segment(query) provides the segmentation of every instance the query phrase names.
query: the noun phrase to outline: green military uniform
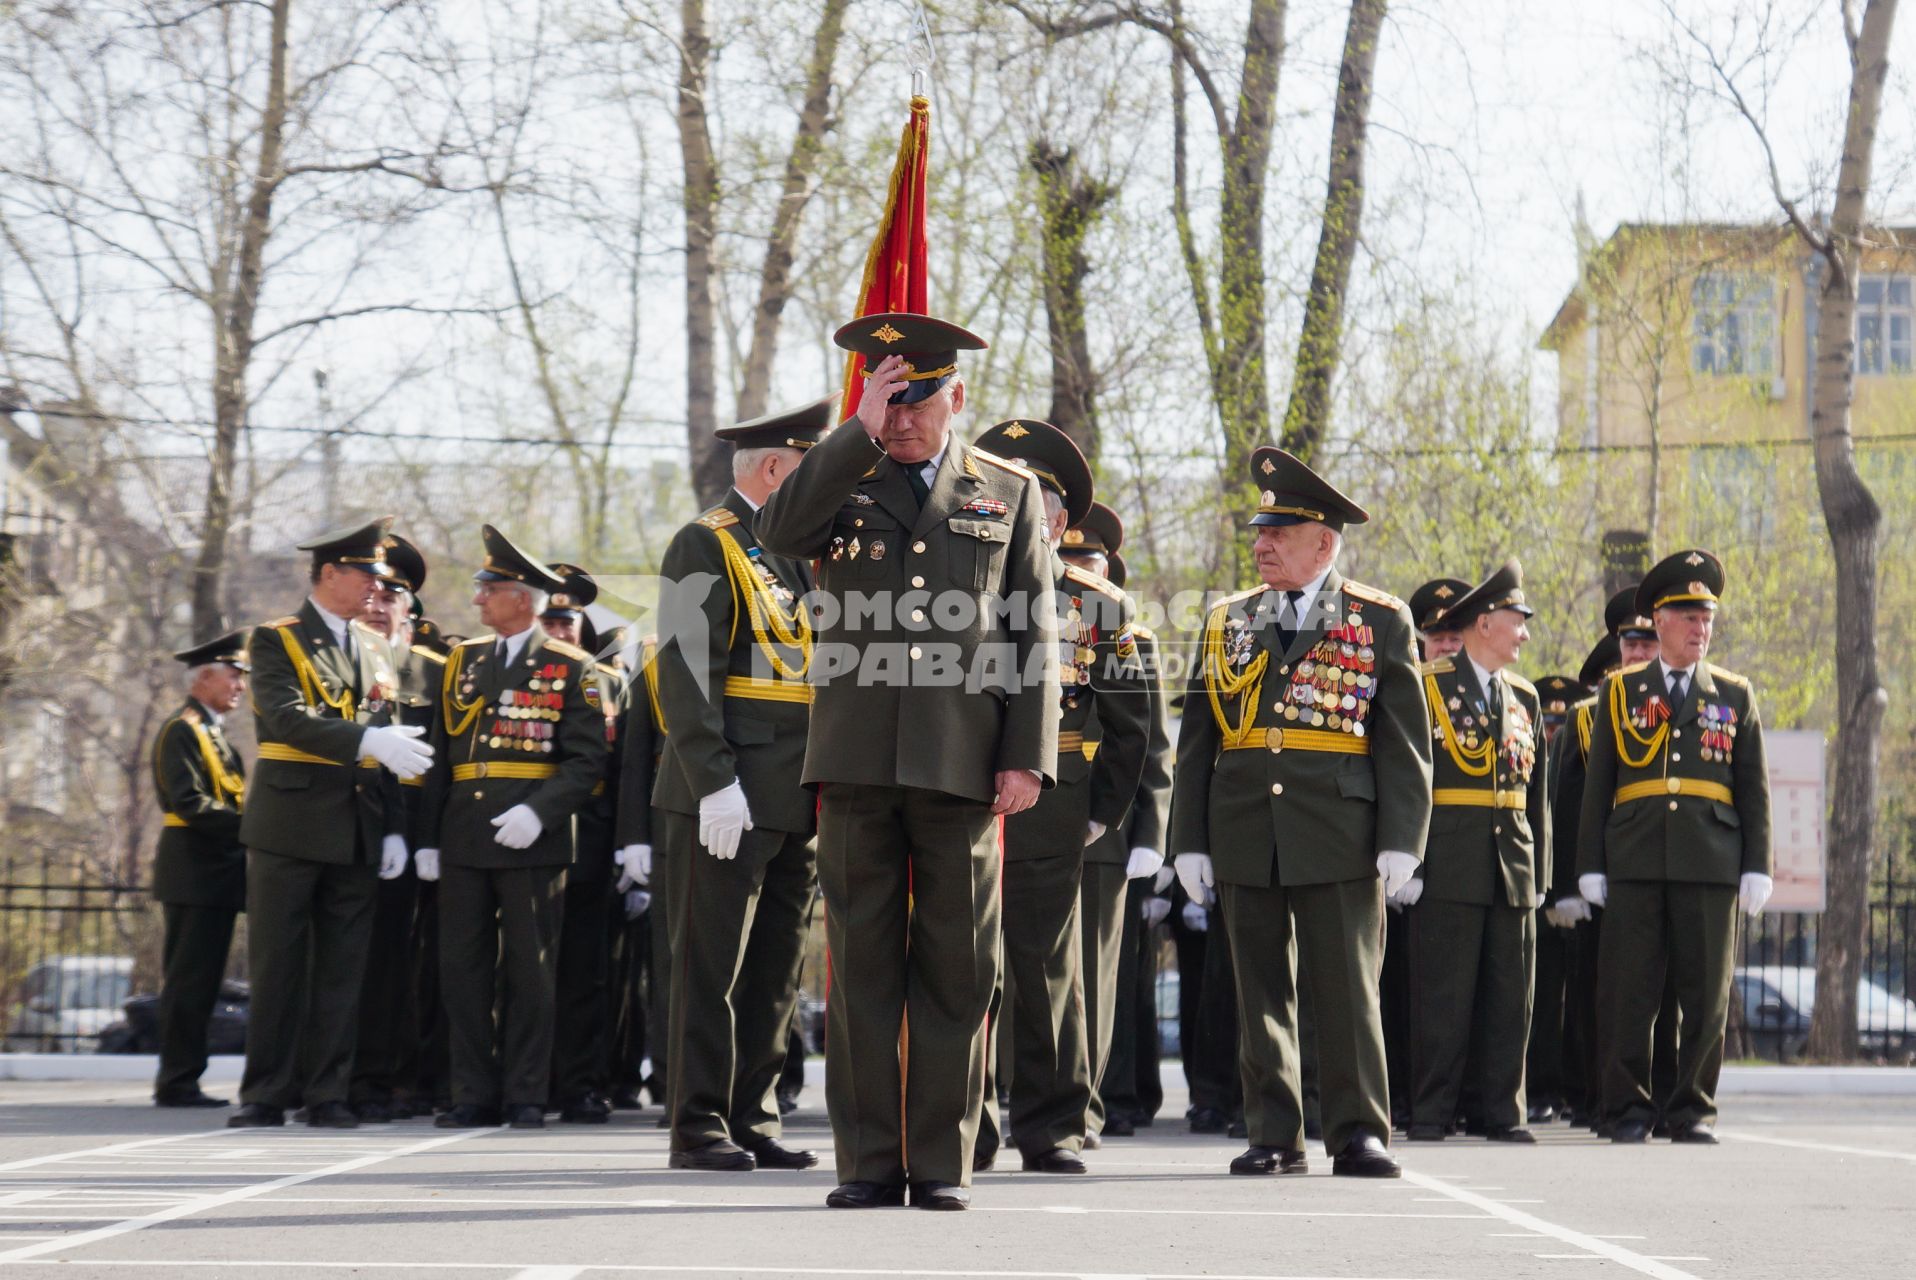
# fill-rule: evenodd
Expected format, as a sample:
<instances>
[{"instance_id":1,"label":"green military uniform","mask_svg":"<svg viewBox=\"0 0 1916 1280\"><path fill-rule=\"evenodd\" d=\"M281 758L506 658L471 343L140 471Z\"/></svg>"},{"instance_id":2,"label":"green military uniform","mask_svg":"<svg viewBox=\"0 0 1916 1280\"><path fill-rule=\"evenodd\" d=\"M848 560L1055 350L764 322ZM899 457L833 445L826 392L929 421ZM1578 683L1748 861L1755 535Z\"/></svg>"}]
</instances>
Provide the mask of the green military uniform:
<instances>
[{"instance_id":1,"label":"green military uniform","mask_svg":"<svg viewBox=\"0 0 1916 1280\"><path fill-rule=\"evenodd\" d=\"M209 1024L223 978L236 917L245 907L245 851L239 837L245 785L244 762L224 733L221 716L189 695L183 706L161 725L152 750L153 780L163 819L153 869L152 898L163 906L163 977L158 1011L160 1043L154 1098L161 1105L195 1105L204 1099L198 1082L206 1067ZM223 663L244 672L248 669L243 633L236 632L173 656L191 669L208 663Z\"/></svg>"},{"instance_id":2,"label":"green military uniform","mask_svg":"<svg viewBox=\"0 0 1916 1280\"><path fill-rule=\"evenodd\" d=\"M249 642L258 757L239 837L248 848L247 903L251 992L241 1112L228 1120L239 1127L282 1123L281 1111L303 1103L321 1121L346 1102L382 847L387 836L404 836L405 816L396 776L360 753L368 732L396 722L397 673L387 641L359 624L338 619L350 656L314 601L308 600L297 613L254 628ZM317 560L383 576L390 516L360 529L328 534L300 545Z\"/></svg>"},{"instance_id":3,"label":"green military uniform","mask_svg":"<svg viewBox=\"0 0 1916 1280\"><path fill-rule=\"evenodd\" d=\"M1529 1138L1524 1087L1535 959L1535 906L1550 877L1548 758L1540 696L1532 683L1506 668L1490 674L1488 685L1467 652L1424 665L1424 687L1432 721L1434 806L1415 903L1409 909L1414 1000L1413 1057L1416 1064L1410 1138L1441 1141L1457 1114L1468 1066L1490 1139L1522 1141ZM1449 617L1467 629L1480 616L1503 609L1531 614L1523 598L1520 568L1512 560L1457 602Z\"/></svg>"},{"instance_id":4,"label":"green military uniform","mask_svg":"<svg viewBox=\"0 0 1916 1280\"><path fill-rule=\"evenodd\" d=\"M572 821L604 776L606 745L603 716L587 692L598 673L585 650L547 638L535 620L526 632L509 640L485 634L457 645L445 666L433 729L435 761L426 789L426 846L439 852L441 868L438 895L441 970L457 979L444 982L453 1109L438 1119L445 1128L497 1122L499 1106L542 1111L549 1094L555 1012L555 974L565 875L574 857ZM487 524L482 580L510 579L542 591L556 590L562 581ZM523 849L499 843L496 821L523 805L538 818L539 834Z\"/></svg>"},{"instance_id":5,"label":"green military uniform","mask_svg":"<svg viewBox=\"0 0 1916 1280\"><path fill-rule=\"evenodd\" d=\"M410 945L410 965L418 1038L418 1053L408 1075L398 1083L413 1099L408 1108L419 1114L430 1114L434 1109L449 1106L449 1046L440 984L437 882L418 877L416 866L409 868L417 882L417 899ZM421 613L414 618L412 652L414 677L425 682L428 701L424 717L429 734L445 665L452 647L439 626ZM414 851L427 847L421 842L425 820L422 789L409 789L407 846Z\"/></svg>"},{"instance_id":6,"label":"green military uniform","mask_svg":"<svg viewBox=\"0 0 1916 1280\"><path fill-rule=\"evenodd\" d=\"M1057 766L1058 673L1051 622L981 607L996 599L1029 606L1052 590L1039 481L1023 468L950 438L932 479L891 460L854 421L827 436L764 506L756 532L769 552L821 560L821 588L840 611L826 622L811 669L816 692L803 780L820 785L819 860L833 983L828 1019L827 1096L843 1183L831 1204L893 1200L906 1182L967 1187L983 1092L985 1017L996 980L1000 869L997 821L991 811L1000 771L1029 770L1050 782ZM936 388L955 364L955 348L983 345L964 331L920 315L867 316L839 331L840 345L895 347L928 373L900 396ZM926 1186L923 1203L962 1207L962 1200ZM931 607L942 598L971 608L949 614Z\"/></svg>"},{"instance_id":7,"label":"green military uniform","mask_svg":"<svg viewBox=\"0 0 1916 1280\"><path fill-rule=\"evenodd\" d=\"M658 702L657 637L649 634L640 640L617 735L618 772L615 835L622 867L619 884L627 887L627 902L640 905L615 911L615 1009L609 1074L615 1105L637 1107L639 1088L647 1082L642 1062L650 1057L654 1101L663 1102L666 1096L665 1046L668 1018L665 975L670 965L669 931L664 925L664 868L654 863L643 873L638 861L651 859L655 825L651 798L666 738L662 711Z\"/></svg>"},{"instance_id":8,"label":"green military uniform","mask_svg":"<svg viewBox=\"0 0 1916 1280\"><path fill-rule=\"evenodd\" d=\"M1317 1033L1323 1132L1337 1173L1394 1177L1398 1169L1384 1152L1391 1125L1378 996L1384 912L1380 854L1412 855L1423 848L1430 815L1430 738L1409 610L1394 596L1345 579L1331 566L1311 601L1263 586L1226 598L1206 617L1199 665L1187 695L1174 768L1171 841L1185 879L1187 854L1207 854L1216 879L1237 981L1245 1112L1252 1149L1240 1158L1245 1173L1275 1172L1284 1153L1300 1168L1304 1138L1297 1023L1297 977L1309 985ZM1258 522L1342 525L1367 520L1366 513L1286 452L1266 446L1253 454L1252 477L1261 490Z\"/></svg>"},{"instance_id":9,"label":"green military uniform","mask_svg":"<svg viewBox=\"0 0 1916 1280\"><path fill-rule=\"evenodd\" d=\"M1569 985L1574 969L1575 936L1571 922L1564 922L1555 910L1555 887L1566 878L1561 866L1558 798L1563 769L1562 758L1576 749L1564 736L1574 704L1588 698L1590 690L1572 675L1558 674L1537 679L1546 739L1550 747L1545 791L1551 812L1551 883L1537 885L1545 900L1536 925L1536 959L1530 1041L1526 1057L1525 1083L1530 1123L1545 1123L1569 1109L1572 1083L1582 1081L1571 1062L1572 1042L1566 1041Z\"/></svg>"},{"instance_id":10,"label":"green military uniform","mask_svg":"<svg viewBox=\"0 0 1916 1280\"><path fill-rule=\"evenodd\" d=\"M669 1009L671 1147L675 1166L745 1170L757 1160L782 1167L809 1167L817 1157L781 1148L782 1123L773 1091L785 1057L817 874L814 850L816 797L802 785L812 689L805 681L812 650L810 620L801 600L814 586L808 564L766 551L753 531L760 514L736 487L715 507L680 529L666 550L660 573L668 593L683 592L684 625L662 635L657 662L659 703L672 730L661 759L653 797L672 894L668 922L674 964ZM809 449L829 422L837 397L718 432L738 449ZM702 802L737 785L751 821L730 857L717 857L701 837Z\"/></svg>"},{"instance_id":11,"label":"green military uniform","mask_svg":"<svg viewBox=\"0 0 1916 1280\"><path fill-rule=\"evenodd\" d=\"M1761 722L1754 691L1746 679L1704 660L1688 671L1677 701L1662 660L1623 668L1606 679L1597 696L1577 852L1579 875L1607 877L1598 981L1604 1112L1620 1141L1641 1140L1661 1105L1674 1137L1711 1141L1733 966L1739 887L1751 876L1767 881L1772 869L1770 798ZM1679 552L1654 567L1637 590L1639 610L1653 616L1664 608L1715 607L1724 579L1721 563L1706 551ZM1667 969L1674 983L1682 1021L1674 1084L1668 1099L1653 1098L1650 1077L1651 1041Z\"/></svg>"}]
</instances>

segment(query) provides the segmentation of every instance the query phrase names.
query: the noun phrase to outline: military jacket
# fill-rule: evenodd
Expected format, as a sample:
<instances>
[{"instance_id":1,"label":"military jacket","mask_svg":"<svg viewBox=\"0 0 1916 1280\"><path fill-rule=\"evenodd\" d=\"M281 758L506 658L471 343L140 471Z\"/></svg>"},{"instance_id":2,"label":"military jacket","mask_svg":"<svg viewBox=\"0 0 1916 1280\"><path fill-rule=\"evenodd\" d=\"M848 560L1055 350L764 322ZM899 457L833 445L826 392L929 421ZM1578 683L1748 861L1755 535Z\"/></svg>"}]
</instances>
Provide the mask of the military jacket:
<instances>
[{"instance_id":1,"label":"military jacket","mask_svg":"<svg viewBox=\"0 0 1916 1280\"><path fill-rule=\"evenodd\" d=\"M1607 678L1598 694L1582 807L1577 860L1579 874L1599 873L1618 879L1737 885L1743 873L1772 871L1770 794L1761 723L1754 691L1744 678L1706 662L1697 664L1680 707L1671 709L1660 662L1625 667Z\"/></svg>"},{"instance_id":2,"label":"military jacket","mask_svg":"<svg viewBox=\"0 0 1916 1280\"><path fill-rule=\"evenodd\" d=\"M569 876L571 881L598 881L612 876L614 868L613 854L623 846L618 839L617 809L620 799L623 747L620 732L629 690L624 671L615 664L594 661L594 678L583 685L587 701L602 714L606 746L602 773L575 819L575 859Z\"/></svg>"},{"instance_id":3,"label":"military jacket","mask_svg":"<svg viewBox=\"0 0 1916 1280\"><path fill-rule=\"evenodd\" d=\"M245 787L245 770L241 756L226 737L216 716L191 697L161 726L152 748L152 772L163 819L153 870L152 895L155 901L176 905L212 906L245 909L245 850L239 839Z\"/></svg>"},{"instance_id":4,"label":"military jacket","mask_svg":"<svg viewBox=\"0 0 1916 1280\"><path fill-rule=\"evenodd\" d=\"M1445 658L1424 666L1425 695L1431 714L1434 806L1421 874L1424 898L1478 905L1500 904L1530 910L1536 892L1550 883L1550 813L1548 799L1548 757L1540 698L1531 682L1505 669L1491 676L1501 687L1501 714L1493 710L1490 691L1481 687L1472 663Z\"/></svg>"},{"instance_id":5,"label":"military jacket","mask_svg":"<svg viewBox=\"0 0 1916 1280\"><path fill-rule=\"evenodd\" d=\"M648 636L641 641L638 654L639 668L629 681L629 690L619 718L618 787L615 842L620 850L635 844L652 845L652 797L666 739L663 714L659 699L656 637Z\"/></svg>"},{"instance_id":6,"label":"military jacket","mask_svg":"<svg viewBox=\"0 0 1916 1280\"><path fill-rule=\"evenodd\" d=\"M1004 839L1006 861L1062 856L1083 857L1089 822L1100 822L1110 831L1120 830L1138 792L1149 736L1150 692L1134 631L1134 605L1124 593L1097 575L1054 559L1057 610L1062 622L1059 644L1060 697L1056 788L1043 792L1034 807L1006 819Z\"/></svg>"},{"instance_id":7,"label":"military jacket","mask_svg":"<svg viewBox=\"0 0 1916 1280\"><path fill-rule=\"evenodd\" d=\"M296 614L255 628L249 641L251 703L256 716L257 762L240 829L245 846L279 855L336 864L377 861L383 836L406 833L405 813L397 777L358 753L366 729L394 724L398 708L397 670L388 642L366 627L350 622L356 658L349 661L310 599Z\"/></svg>"},{"instance_id":8,"label":"military jacket","mask_svg":"<svg viewBox=\"0 0 1916 1280\"><path fill-rule=\"evenodd\" d=\"M397 719L399 723L424 729L430 734L436 709L436 700L446 660L444 655L425 645L413 645L406 651L397 655L399 683ZM407 841L410 849L429 847L421 843L424 833L423 799L426 775L400 781L402 802L405 808Z\"/></svg>"},{"instance_id":9,"label":"military jacket","mask_svg":"<svg viewBox=\"0 0 1916 1280\"><path fill-rule=\"evenodd\" d=\"M1276 625L1284 595L1263 586L1225 599L1208 615L1181 722L1173 779L1170 852L1208 852L1219 881L1253 887L1341 882L1377 876L1376 857L1383 850L1419 854L1430 822L1432 766L1429 723L1408 606L1391 595L1345 579L1333 568L1287 648Z\"/></svg>"},{"instance_id":10,"label":"military jacket","mask_svg":"<svg viewBox=\"0 0 1916 1280\"><path fill-rule=\"evenodd\" d=\"M1584 699L1569 708L1566 725L1552 748L1552 884L1548 892L1551 905L1560 900L1578 895L1578 853L1582 803L1596 711L1596 698Z\"/></svg>"},{"instance_id":11,"label":"military jacket","mask_svg":"<svg viewBox=\"0 0 1916 1280\"><path fill-rule=\"evenodd\" d=\"M816 796L802 784L813 691L805 679L813 648L810 613L803 601L813 587L809 565L765 551L752 531L757 514L735 488L715 507L680 529L668 546L660 569L669 591L683 594L682 606L698 605L697 624L662 636L656 661L659 704L673 731L665 745L652 802L665 811L696 816L701 799L738 780L745 793L754 827L809 834L815 826ZM678 615L690 621L690 609L681 608Z\"/></svg>"},{"instance_id":12,"label":"military jacket","mask_svg":"<svg viewBox=\"0 0 1916 1280\"><path fill-rule=\"evenodd\" d=\"M597 676L593 660L582 649L548 638L536 624L507 670L497 663L495 635L476 636L455 647L444 668L433 727L434 763L427 780L424 847L437 847L448 864L486 868L563 866L574 860L572 820L604 777L607 748L604 718L587 690ZM498 843L492 820L520 803L528 805L540 819L543 830L530 847L515 850Z\"/></svg>"},{"instance_id":13,"label":"military jacket","mask_svg":"<svg viewBox=\"0 0 1916 1280\"><path fill-rule=\"evenodd\" d=\"M1048 786L1056 783L1059 682L1054 618L1033 604L1052 590L1051 557L1043 536L1044 506L1036 477L1018 465L950 439L922 510L900 465L877 449L855 419L828 434L766 503L756 524L759 539L769 552L818 561L826 610L809 679L816 689L803 781L919 787L989 803L1001 771L1031 770Z\"/></svg>"},{"instance_id":14,"label":"military jacket","mask_svg":"<svg viewBox=\"0 0 1916 1280\"><path fill-rule=\"evenodd\" d=\"M1166 706L1157 636L1142 624L1132 624L1142 675L1148 688L1149 706L1145 756L1135 799L1124 822L1112 827L1085 851L1086 862L1127 865L1131 848L1147 848L1163 853L1163 818L1170 799L1170 743L1166 723Z\"/></svg>"}]
</instances>

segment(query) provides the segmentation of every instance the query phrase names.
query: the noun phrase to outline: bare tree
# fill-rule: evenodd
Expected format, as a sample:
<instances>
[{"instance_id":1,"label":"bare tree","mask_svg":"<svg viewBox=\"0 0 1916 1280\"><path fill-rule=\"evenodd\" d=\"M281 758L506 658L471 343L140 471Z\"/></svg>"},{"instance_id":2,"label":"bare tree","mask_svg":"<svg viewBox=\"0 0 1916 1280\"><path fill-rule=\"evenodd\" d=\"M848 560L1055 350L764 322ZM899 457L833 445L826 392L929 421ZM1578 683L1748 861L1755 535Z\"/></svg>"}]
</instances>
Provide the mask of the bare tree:
<instances>
[{"instance_id":1,"label":"bare tree","mask_svg":"<svg viewBox=\"0 0 1916 1280\"><path fill-rule=\"evenodd\" d=\"M1115 185L1079 174L1072 150L1055 147L1042 139L1032 144L1028 161L1037 178L1042 240L1043 284L1049 339L1051 383L1049 422L1064 430L1094 462L1100 449L1095 403L1099 375L1093 365L1086 319L1084 286L1091 269L1084 247L1087 232L1118 193Z\"/></svg>"}]
</instances>

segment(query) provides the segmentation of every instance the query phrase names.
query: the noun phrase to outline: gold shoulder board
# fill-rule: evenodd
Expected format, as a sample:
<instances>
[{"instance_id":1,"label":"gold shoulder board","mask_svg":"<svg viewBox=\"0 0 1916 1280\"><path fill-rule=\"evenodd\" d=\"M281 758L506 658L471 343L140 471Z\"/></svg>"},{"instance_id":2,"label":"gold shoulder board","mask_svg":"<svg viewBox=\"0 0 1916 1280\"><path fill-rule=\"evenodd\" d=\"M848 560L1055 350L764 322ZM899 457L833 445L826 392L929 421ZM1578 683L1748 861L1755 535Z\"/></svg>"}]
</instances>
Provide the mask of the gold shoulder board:
<instances>
[{"instance_id":1,"label":"gold shoulder board","mask_svg":"<svg viewBox=\"0 0 1916 1280\"><path fill-rule=\"evenodd\" d=\"M445 656L432 649L422 645L413 645L410 650L414 655L442 665L448 660Z\"/></svg>"},{"instance_id":2,"label":"gold shoulder board","mask_svg":"<svg viewBox=\"0 0 1916 1280\"><path fill-rule=\"evenodd\" d=\"M460 642L457 648L466 648L491 645L496 642L497 637L492 634L484 634L470 637Z\"/></svg>"},{"instance_id":3,"label":"gold shoulder board","mask_svg":"<svg viewBox=\"0 0 1916 1280\"><path fill-rule=\"evenodd\" d=\"M545 648L575 660L589 663L593 661L592 657L583 650L565 642L549 638L545 642Z\"/></svg>"},{"instance_id":4,"label":"gold shoulder board","mask_svg":"<svg viewBox=\"0 0 1916 1280\"><path fill-rule=\"evenodd\" d=\"M699 525L714 531L733 526L739 523L738 517L728 509L720 507L706 512L694 522Z\"/></svg>"},{"instance_id":5,"label":"gold shoulder board","mask_svg":"<svg viewBox=\"0 0 1916 1280\"><path fill-rule=\"evenodd\" d=\"M1534 684L1524 677L1514 672L1505 671L1505 675L1507 680L1516 687L1534 697L1539 696Z\"/></svg>"},{"instance_id":6,"label":"gold shoulder board","mask_svg":"<svg viewBox=\"0 0 1916 1280\"><path fill-rule=\"evenodd\" d=\"M1066 578L1089 587L1115 600L1124 600L1124 593L1100 576L1073 565L1066 565Z\"/></svg>"},{"instance_id":7,"label":"gold shoulder board","mask_svg":"<svg viewBox=\"0 0 1916 1280\"><path fill-rule=\"evenodd\" d=\"M1426 662L1420 665L1420 674L1429 675L1444 674L1455 670L1453 661L1449 658L1441 658Z\"/></svg>"},{"instance_id":8,"label":"gold shoulder board","mask_svg":"<svg viewBox=\"0 0 1916 1280\"><path fill-rule=\"evenodd\" d=\"M1612 674L1616 677L1621 677L1635 674L1650 666L1654 660L1627 665L1620 668Z\"/></svg>"},{"instance_id":9,"label":"gold shoulder board","mask_svg":"<svg viewBox=\"0 0 1916 1280\"><path fill-rule=\"evenodd\" d=\"M973 447L968 450L969 455L980 461L993 465L1025 479L1036 480L1036 474L1019 464L982 449Z\"/></svg>"},{"instance_id":10,"label":"gold shoulder board","mask_svg":"<svg viewBox=\"0 0 1916 1280\"><path fill-rule=\"evenodd\" d=\"M1405 602L1389 593L1373 587L1346 579L1342 585L1343 591L1365 601L1393 610L1405 608Z\"/></svg>"},{"instance_id":11,"label":"gold shoulder board","mask_svg":"<svg viewBox=\"0 0 1916 1280\"><path fill-rule=\"evenodd\" d=\"M261 625L270 628L277 628L298 625L299 619L297 615L290 615L267 622Z\"/></svg>"},{"instance_id":12,"label":"gold shoulder board","mask_svg":"<svg viewBox=\"0 0 1916 1280\"><path fill-rule=\"evenodd\" d=\"M1746 688L1750 685L1747 678L1714 664L1705 663L1714 678L1741 688Z\"/></svg>"}]
</instances>

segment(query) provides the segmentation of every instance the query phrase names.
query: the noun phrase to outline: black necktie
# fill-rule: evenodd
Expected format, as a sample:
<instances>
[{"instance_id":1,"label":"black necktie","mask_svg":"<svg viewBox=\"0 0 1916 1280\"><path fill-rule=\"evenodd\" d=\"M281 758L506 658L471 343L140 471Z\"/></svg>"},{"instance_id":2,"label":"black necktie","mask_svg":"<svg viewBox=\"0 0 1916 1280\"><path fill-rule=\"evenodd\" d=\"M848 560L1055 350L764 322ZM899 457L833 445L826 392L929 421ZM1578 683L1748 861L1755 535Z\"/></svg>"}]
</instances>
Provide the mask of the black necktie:
<instances>
[{"instance_id":1,"label":"black necktie","mask_svg":"<svg viewBox=\"0 0 1916 1280\"><path fill-rule=\"evenodd\" d=\"M1488 702L1490 714L1494 720L1501 721L1503 705L1502 688L1502 681L1493 675L1489 685Z\"/></svg>"},{"instance_id":2,"label":"black necktie","mask_svg":"<svg viewBox=\"0 0 1916 1280\"><path fill-rule=\"evenodd\" d=\"M1277 621L1280 646L1287 651L1301 627L1301 613L1300 604L1304 594L1303 590L1288 590L1283 593L1284 602L1280 607Z\"/></svg>"},{"instance_id":3,"label":"black necktie","mask_svg":"<svg viewBox=\"0 0 1916 1280\"><path fill-rule=\"evenodd\" d=\"M1673 712L1677 710L1682 706L1685 695L1685 673L1679 670L1671 670L1669 674L1669 684L1671 707Z\"/></svg>"},{"instance_id":4,"label":"black necktie","mask_svg":"<svg viewBox=\"0 0 1916 1280\"><path fill-rule=\"evenodd\" d=\"M929 485L922 474L923 464L903 464L906 479L921 510L926 504L929 494Z\"/></svg>"},{"instance_id":5,"label":"black necktie","mask_svg":"<svg viewBox=\"0 0 1916 1280\"><path fill-rule=\"evenodd\" d=\"M509 657L509 642L502 637L496 644L495 660L498 666L502 668L507 665Z\"/></svg>"}]
</instances>

